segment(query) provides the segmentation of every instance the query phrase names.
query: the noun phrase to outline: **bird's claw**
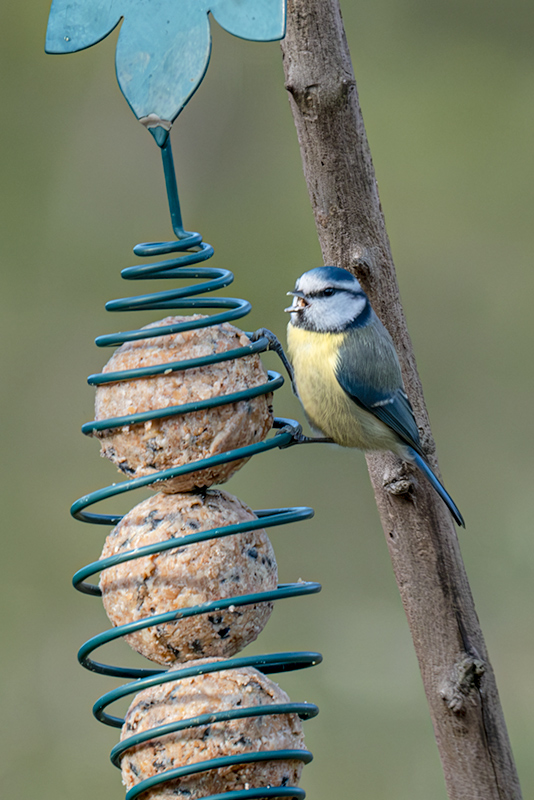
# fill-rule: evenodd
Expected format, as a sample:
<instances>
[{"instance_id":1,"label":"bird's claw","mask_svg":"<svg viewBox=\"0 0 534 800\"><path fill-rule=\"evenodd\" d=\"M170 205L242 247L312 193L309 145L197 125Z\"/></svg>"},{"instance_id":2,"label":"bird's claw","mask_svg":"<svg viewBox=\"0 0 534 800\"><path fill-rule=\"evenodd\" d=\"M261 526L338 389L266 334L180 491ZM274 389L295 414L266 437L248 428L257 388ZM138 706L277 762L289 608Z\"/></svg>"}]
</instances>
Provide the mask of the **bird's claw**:
<instances>
[{"instance_id":1,"label":"bird's claw","mask_svg":"<svg viewBox=\"0 0 534 800\"><path fill-rule=\"evenodd\" d=\"M287 444L281 445L281 449L282 449L296 445L312 443L335 443L332 439L325 437L309 437L303 434L301 425L297 423L287 423L282 427L280 429L280 433L289 433L292 438Z\"/></svg>"}]
</instances>

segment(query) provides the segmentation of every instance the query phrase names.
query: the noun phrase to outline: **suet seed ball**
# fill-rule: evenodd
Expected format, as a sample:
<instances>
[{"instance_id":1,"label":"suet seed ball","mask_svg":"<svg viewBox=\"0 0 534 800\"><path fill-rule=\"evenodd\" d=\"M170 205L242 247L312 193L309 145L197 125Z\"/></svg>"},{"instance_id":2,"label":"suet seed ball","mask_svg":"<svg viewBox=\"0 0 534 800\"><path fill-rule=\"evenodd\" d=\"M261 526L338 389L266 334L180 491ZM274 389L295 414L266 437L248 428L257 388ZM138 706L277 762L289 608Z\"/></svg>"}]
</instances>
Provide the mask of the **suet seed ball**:
<instances>
[{"instance_id":1,"label":"suet seed ball","mask_svg":"<svg viewBox=\"0 0 534 800\"><path fill-rule=\"evenodd\" d=\"M103 430L94 434L101 442L101 455L111 460L123 473L132 478L151 475L169 468L179 466L264 440L272 426L272 393L204 410ZM268 377L258 355L252 354L246 357L161 375L103 384L96 388L95 419L100 420L190 403L255 387L267 383ZM246 346L250 341L244 333L228 323L174 334L128 342L119 347L103 369L104 373L187 360ZM245 458L156 483L154 488L166 492L190 491L226 481L246 462ZM169 317L147 326L146 329L188 320L200 319L199 314L188 317Z\"/></svg>"},{"instance_id":2,"label":"suet seed ball","mask_svg":"<svg viewBox=\"0 0 534 800\"><path fill-rule=\"evenodd\" d=\"M100 583L105 610L114 627L147 617L231 597L276 589L278 577L274 551L265 531L260 527L256 530L180 546L180 537L220 527L257 519L253 512L237 498L223 491L211 489L201 493L157 494L135 506L107 536L101 559L156 543L177 539L175 548L125 562L102 571ZM163 665L209 656L230 657L256 639L270 617L272 601L218 610L148 627L124 637L132 648L151 660Z\"/></svg>"},{"instance_id":3,"label":"suet seed ball","mask_svg":"<svg viewBox=\"0 0 534 800\"><path fill-rule=\"evenodd\" d=\"M166 770L224 756L257 751L288 749L305 749L301 721L297 715L277 714L211 723L168 734L133 747L124 754L121 765L123 781L128 790L143 780ZM121 734L121 740L145 730L175 721L231 709L290 702L288 696L274 682L254 668L241 668L214 672L158 685L145 690L135 697L126 715ZM271 760L206 771L173 780L147 791L145 800L175 800L176 796L196 800L214 794L256 787L279 786L297 786L303 763L295 760Z\"/></svg>"}]
</instances>

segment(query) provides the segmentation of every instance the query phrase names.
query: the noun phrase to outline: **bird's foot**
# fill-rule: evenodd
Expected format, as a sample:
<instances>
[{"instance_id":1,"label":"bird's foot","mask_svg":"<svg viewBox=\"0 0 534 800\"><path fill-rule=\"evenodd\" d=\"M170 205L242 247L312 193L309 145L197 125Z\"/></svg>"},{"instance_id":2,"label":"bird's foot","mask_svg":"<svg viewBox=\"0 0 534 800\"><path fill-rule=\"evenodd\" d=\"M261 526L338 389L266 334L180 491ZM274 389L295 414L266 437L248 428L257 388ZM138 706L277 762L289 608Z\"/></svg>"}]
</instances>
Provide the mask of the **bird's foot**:
<instances>
[{"instance_id":1,"label":"bird's foot","mask_svg":"<svg viewBox=\"0 0 534 800\"><path fill-rule=\"evenodd\" d=\"M280 433L289 433L292 437L291 441L286 444L281 446L282 449L296 445L312 443L327 443L331 444L335 443L332 439L325 437L309 437L303 434L301 424L287 420L284 425L280 429Z\"/></svg>"}]
</instances>

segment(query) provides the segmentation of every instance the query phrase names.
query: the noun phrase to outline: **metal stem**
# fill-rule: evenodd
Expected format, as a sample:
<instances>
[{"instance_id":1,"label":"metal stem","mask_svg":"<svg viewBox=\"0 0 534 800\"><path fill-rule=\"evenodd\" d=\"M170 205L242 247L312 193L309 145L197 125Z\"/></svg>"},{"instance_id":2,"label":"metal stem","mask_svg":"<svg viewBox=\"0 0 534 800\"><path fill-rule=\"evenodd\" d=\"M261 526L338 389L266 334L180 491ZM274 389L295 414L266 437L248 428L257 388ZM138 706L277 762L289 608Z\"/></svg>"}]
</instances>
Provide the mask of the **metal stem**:
<instances>
[{"instance_id":1,"label":"metal stem","mask_svg":"<svg viewBox=\"0 0 534 800\"><path fill-rule=\"evenodd\" d=\"M161 150L164 173L172 227L175 234L178 239L186 238L188 234L184 231L179 200L176 176L172 151L170 135Z\"/></svg>"}]
</instances>

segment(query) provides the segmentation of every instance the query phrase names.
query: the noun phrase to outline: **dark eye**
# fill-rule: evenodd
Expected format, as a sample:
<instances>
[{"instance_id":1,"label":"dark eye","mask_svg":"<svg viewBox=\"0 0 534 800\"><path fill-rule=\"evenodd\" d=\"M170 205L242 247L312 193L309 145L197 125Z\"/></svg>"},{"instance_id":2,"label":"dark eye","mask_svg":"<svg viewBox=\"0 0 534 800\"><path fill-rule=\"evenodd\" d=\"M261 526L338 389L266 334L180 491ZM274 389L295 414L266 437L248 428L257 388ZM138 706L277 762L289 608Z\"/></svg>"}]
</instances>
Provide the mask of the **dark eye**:
<instances>
[{"instance_id":1,"label":"dark eye","mask_svg":"<svg viewBox=\"0 0 534 800\"><path fill-rule=\"evenodd\" d=\"M332 296L334 293L334 288L330 287L325 289L324 288L323 295L326 296Z\"/></svg>"}]
</instances>

